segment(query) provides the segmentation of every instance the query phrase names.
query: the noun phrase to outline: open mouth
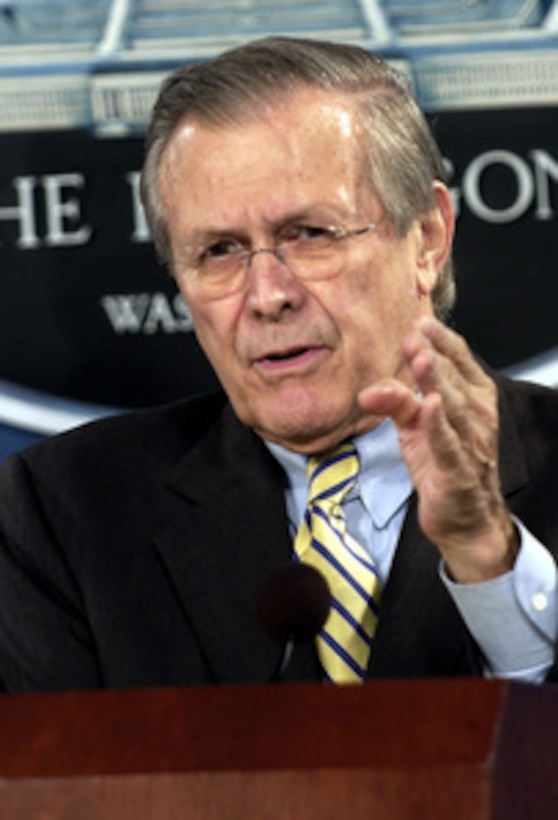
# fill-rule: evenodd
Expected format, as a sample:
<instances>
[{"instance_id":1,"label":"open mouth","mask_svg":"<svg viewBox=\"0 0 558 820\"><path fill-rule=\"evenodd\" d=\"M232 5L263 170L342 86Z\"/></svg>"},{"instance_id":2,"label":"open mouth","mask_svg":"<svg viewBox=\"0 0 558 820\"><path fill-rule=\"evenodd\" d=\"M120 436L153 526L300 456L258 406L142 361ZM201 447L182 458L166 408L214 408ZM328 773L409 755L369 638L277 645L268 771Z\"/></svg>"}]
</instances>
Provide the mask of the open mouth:
<instances>
[{"instance_id":1,"label":"open mouth","mask_svg":"<svg viewBox=\"0 0 558 820\"><path fill-rule=\"evenodd\" d=\"M280 362L294 360L299 358L309 352L312 348L304 347L296 348L286 351L274 353L268 355L264 357L264 361L275 362Z\"/></svg>"},{"instance_id":2,"label":"open mouth","mask_svg":"<svg viewBox=\"0 0 558 820\"><path fill-rule=\"evenodd\" d=\"M322 346L299 346L271 351L260 358L255 363L256 367L264 376L281 378L288 377L307 378L322 362L325 351Z\"/></svg>"}]
</instances>

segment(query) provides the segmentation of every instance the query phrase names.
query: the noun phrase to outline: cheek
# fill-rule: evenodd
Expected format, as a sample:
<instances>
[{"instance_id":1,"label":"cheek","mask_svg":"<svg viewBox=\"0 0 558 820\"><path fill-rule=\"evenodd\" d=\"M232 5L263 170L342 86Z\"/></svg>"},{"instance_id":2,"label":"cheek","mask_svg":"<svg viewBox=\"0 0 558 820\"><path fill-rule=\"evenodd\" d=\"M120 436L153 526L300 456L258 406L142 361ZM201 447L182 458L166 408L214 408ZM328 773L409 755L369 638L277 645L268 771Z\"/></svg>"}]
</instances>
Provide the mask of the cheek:
<instances>
[{"instance_id":1,"label":"cheek","mask_svg":"<svg viewBox=\"0 0 558 820\"><path fill-rule=\"evenodd\" d=\"M415 279L406 261L393 265L383 260L377 264L358 269L337 293L335 300L331 302L332 311L351 358L361 370L375 371L387 367L389 371L394 360L399 360L402 337L409 329L418 313L420 299Z\"/></svg>"},{"instance_id":2,"label":"cheek","mask_svg":"<svg viewBox=\"0 0 558 820\"><path fill-rule=\"evenodd\" d=\"M367 311L371 321L377 328L384 327L388 332L392 325L396 327L409 322L409 317L416 315L417 307L423 296L419 284L414 260L406 248L394 246L391 253L385 254L366 268L360 270L357 276L353 279L351 292L346 295L359 310Z\"/></svg>"}]
</instances>

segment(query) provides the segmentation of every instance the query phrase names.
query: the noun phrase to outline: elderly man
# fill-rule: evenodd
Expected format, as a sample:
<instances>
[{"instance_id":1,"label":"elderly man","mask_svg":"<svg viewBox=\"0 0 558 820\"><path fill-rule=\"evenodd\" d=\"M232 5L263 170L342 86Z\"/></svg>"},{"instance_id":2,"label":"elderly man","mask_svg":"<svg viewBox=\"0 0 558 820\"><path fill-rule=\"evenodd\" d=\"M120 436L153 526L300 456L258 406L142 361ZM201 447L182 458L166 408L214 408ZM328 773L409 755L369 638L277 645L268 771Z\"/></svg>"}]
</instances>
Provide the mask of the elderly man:
<instances>
[{"instance_id":1,"label":"elderly man","mask_svg":"<svg viewBox=\"0 0 558 820\"><path fill-rule=\"evenodd\" d=\"M286 678L356 682L368 677L484 674L538 682L555 676L558 464L558 395L541 388L513 383L485 371L462 340L443 323L454 301L451 255L454 216L441 158L423 117L400 79L376 56L351 46L269 37L173 74L162 87L148 137L141 192L155 242L189 305L198 338L223 387L223 393L116 417L38 445L8 461L0 478L0 676L6 690L268 681L278 652L258 622L255 606L262 580L276 564L292 560L318 568L331 590L331 610L316 640L295 650Z\"/></svg>"}]
</instances>

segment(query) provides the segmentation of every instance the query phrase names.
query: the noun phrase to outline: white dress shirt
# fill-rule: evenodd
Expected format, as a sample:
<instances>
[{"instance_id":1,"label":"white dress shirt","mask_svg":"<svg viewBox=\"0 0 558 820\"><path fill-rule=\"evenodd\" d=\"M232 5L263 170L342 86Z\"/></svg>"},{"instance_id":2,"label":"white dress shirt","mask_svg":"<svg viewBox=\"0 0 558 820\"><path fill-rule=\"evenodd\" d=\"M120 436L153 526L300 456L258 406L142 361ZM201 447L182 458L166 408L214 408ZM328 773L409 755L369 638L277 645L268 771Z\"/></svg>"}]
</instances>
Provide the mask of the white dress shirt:
<instances>
[{"instance_id":1,"label":"white dress shirt","mask_svg":"<svg viewBox=\"0 0 558 820\"><path fill-rule=\"evenodd\" d=\"M555 641L558 635L557 567L552 554L516 519L520 535L520 550L513 571L490 581L476 584L456 584L449 579L440 561L440 575L470 631L484 654L487 665L485 675L528 682L542 682L553 661ZM387 580L413 489L408 472L401 455L394 423L387 419L370 432L354 440L361 464L358 483L343 501L349 531L368 551L376 564L382 583ZM307 506L308 484L306 469L306 457L269 442L267 446L287 473L289 483L286 493L286 505L293 538L297 531Z\"/></svg>"}]
</instances>

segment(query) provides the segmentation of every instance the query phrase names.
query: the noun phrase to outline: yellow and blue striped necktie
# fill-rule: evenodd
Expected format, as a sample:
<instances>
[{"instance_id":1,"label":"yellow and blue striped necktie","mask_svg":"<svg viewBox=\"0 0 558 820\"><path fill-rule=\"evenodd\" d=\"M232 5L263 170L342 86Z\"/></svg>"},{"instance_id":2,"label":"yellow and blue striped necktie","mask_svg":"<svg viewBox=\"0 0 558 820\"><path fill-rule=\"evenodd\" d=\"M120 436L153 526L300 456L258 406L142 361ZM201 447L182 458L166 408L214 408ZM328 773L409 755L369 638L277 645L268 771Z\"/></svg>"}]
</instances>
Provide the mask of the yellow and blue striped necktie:
<instances>
[{"instance_id":1,"label":"yellow and blue striped necktie","mask_svg":"<svg viewBox=\"0 0 558 820\"><path fill-rule=\"evenodd\" d=\"M359 466L358 456L353 443L349 442L308 460L309 496L307 509L295 540L294 550L298 559L311 565L321 572L330 587L332 602L330 613L317 639L317 649L326 677L336 683L349 683L362 681L366 675L377 618L380 593L380 583L375 565L366 551L347 531L345 517L341 505L342 499L356 483Z\"/></svg>"}]
</instances>

